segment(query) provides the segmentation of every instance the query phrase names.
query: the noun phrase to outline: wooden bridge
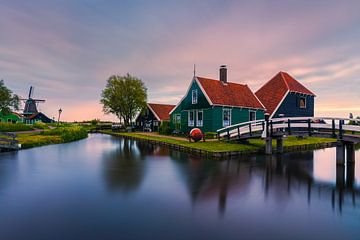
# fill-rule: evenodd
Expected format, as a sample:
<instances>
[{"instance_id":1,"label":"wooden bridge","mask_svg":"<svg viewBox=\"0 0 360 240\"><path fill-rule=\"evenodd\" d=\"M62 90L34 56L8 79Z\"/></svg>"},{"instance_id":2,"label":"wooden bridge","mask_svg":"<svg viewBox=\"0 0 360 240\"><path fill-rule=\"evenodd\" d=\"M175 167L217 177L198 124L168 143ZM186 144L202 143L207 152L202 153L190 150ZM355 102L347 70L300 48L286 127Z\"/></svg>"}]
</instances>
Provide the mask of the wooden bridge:
<instances>
[{"instance_id":1,"label":"wooden bridge","mask_svg":"<svg viewBox=\"0 0 360 240\"><path fill-rule=\"evenodd\" d=\"M217 130L218 139L221 139L229 141L233 140L238 141L245 140L251 138L262 138L266 140L265 149L266 154L272 154L272 140L277 139L277 148L278 152L283 152L283 138L286 136L313 136L327 138L337 138L337 164L345 164L345 147L347 151L347 158L349 162L353 162L355 159L355 152L354 145L360 142L360 125L355 125L345 124L345 122L353 121L354 122L360 123L359 119L336 118L322 117L296 117L292 118L284 118L250 121L233 125Z\"/></svg>"},{"instance_id":2,"label":"wooden bridge","mask_svg":"<svg viewBox=\"0 0 360 240\"><path fill-rule=\"evenodd\" d=\"M20 145L18 141L16 139L16 134L14 133L0 133L0 152L7 151L12 151L20 149Z\"/></svg>"}]
</instances>

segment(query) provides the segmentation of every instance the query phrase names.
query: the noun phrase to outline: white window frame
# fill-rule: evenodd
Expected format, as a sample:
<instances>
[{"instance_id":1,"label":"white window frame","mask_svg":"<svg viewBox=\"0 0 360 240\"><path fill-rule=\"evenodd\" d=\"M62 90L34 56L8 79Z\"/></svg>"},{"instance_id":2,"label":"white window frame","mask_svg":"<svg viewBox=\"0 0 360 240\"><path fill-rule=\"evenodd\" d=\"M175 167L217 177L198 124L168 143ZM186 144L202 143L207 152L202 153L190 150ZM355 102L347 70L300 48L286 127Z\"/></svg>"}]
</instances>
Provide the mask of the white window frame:
<instances>
[{"instance_id":1,"label":"white window frame","mask_svg":"<svg viewBox=\"0 0 360 240\"><path fill-rule=\"evenodd\" d=\"M189 127L193 127L195 123L195 111L191 110L189 111L188 112L188 125ZM191 122L190 118L191 112L193 114L193 118Z\"/></svg>"},{"instance_id":2,"label":"white window frame","mask_svg":"<svg viewBox=\"0 0 360 240\"><path fill-rule=\"evenodd\" d=\"M193 90L192 91L192 104L197 104L198 102L198 93L197 89Z\"/></svg>"},{"instance_id":3,"label":"white window frame","mask_svg":"<svg viewBox=\"0 0 360 240\"><path fill-rule=\"evenodd\" d=\"M306 97L299 97L299 108L304 109L308 108L307 107L307 103L306 99L307 101ZM301 103L301 99L304 99L304 104L306 104L302 107L300 103Z\"/></svg>"},{"instance_id":4,"label":"white window frame","mask_svg":"<svg viewBox=\"0 0 360 240\"><path fill-rule=\"evenodd\" d=\"M180 123L181 125L181 114L175 114L175 121L173 122L177 123ZM178 117L179 117L179 118L178 119Z\"/></svg>"},{"instance_id":5,"label":"white window frame","mask_svg":"<svg viewBox=\"0 0 360 240\"><path fill-rule=\"evenodd\" d=\"M256 116L256 110L249 110L249 121L256 121L257 117ZM255 120L251 120L251 113L254 113L255 118L253 119Z\"/></svg>"},{"instance_id":6,"label":"white window frame","mask_svg":"<svg viewBox=\"0 0 360 240\"><path fill-rule=\"evenodd\" d=\"M204 116L204 114L203 110L198 110L196 113L196 126L201 127L203 126ZM199 114L201 111L202 117L201 123L199 119Z\"/></svg>"},{"instance_id":7,"label":"white window frame","mask_svg":"<svg viewBox=\"0 0 360 240\"><path fill-rule=\"evenodd\" d=\"M232 109L228 108L224 108L223 111L222 117L222 121L223 127L225 127L230 126L232 121L231 122L232 118ZM226 125L224 119L225 115L225 111L229 111L230 115L229 113L229 123L227 124Z\"/></svg>"}]
</instances>

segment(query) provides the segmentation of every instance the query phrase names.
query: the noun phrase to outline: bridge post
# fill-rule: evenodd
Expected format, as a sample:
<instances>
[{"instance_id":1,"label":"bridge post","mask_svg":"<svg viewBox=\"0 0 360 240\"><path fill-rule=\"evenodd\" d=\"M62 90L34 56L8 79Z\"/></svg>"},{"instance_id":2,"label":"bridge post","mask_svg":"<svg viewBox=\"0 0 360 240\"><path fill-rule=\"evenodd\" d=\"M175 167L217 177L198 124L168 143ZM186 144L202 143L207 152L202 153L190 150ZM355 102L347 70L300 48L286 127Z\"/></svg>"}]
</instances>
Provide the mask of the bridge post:
<instances>
[{"instance_id":1,"label":"bridge post","mask_svg":"<svg viewBox=\"0 0 360 240\"><path fill-rule=\"evenodd\" d=\"M339 120L339 139L342 139L343 137L343 126L344 120Z\"/></svg>"},{"instance_id":2,"label":"bridge post","mask_svg":"<svg viewBox=\"0 0 360 240\"><path fill-rule=\"evenodd\" d=\"M336 186L339 188L343 188L345 185L345 166L341 165L337 165L336 168Z\"/></svg>"},{"instance_id":3,"label":"bridge post","mask_svg":"<svg viewBox=\"0 0 360 240\"><path fill-rule=\"evenodd\" d=\"M311 119L308 119L308 135L311 136L312 136L311 125Z\"/></svg>"},{"instance_id":4,"label":"bridge post","mask_svg":"<svg viewBox=\"0 0 360 240\"><path fill-rule=\"evenodd\" d=\"M277 146L276 144L277 149L277 153L283 153L283 139L284 138L280 137L276 139L277 141Z\"/></svg>"},{"instance_id":5,"label":"bridge post","mask_svg":"<svg viewBox=\"0 0 360 240\"><path fill-rule=\"evenodd\" d=\"M336 147L336 161L337 165L344 165L345 163L345 145L343 141L338 141Z\"/></svg>"},{"instance_id":6,"label":"bridge post","mask_svg":"<svg viewBox=\"0 0 360 240\"><path fill-rule=\"evenodd\" d=\"M347 143L346 146L346 160L348 164L354 164L355 160L355 144L353 143Z\"/></svg>"},{"instance_id":7,"label":"bridge post","mask_svg":"<svg viewBox=\"0 0 360 240\"><path fill-rule=\"evenodd\" d=\"M265 142L265 154L270 155L272 154L272 138L270 137L266 137Z\"/></svg>"},{"instance_id":8,"label":"bridge post","mask_svg":"<svg viewBox=\"0 0 360 240\"><path fill-rule=\"evenodd\" d=\"M291 121L292 120L288 119L288 135L291 135Z\"/></svg>"},{"instance_id":9,"label":"bridge post","mask_svg":"<svg viewBox=\"0 0 360 240\"><path fill-rule=\"evenodd\" d=\"M352 187L353 187L355 180L355 164L347 164L346 169L346 186L351 188Z\"/></svg>"},{"instance_id":10,"label":"bridge post","mask_svg":"<svg viewBox=\"0 0 360 240\"><path fill-rule=\"evenodd\" d=\"M335 138L336 136L335 120L336 119L332 119L332 137Z\"/></svg>"}]
</instances>

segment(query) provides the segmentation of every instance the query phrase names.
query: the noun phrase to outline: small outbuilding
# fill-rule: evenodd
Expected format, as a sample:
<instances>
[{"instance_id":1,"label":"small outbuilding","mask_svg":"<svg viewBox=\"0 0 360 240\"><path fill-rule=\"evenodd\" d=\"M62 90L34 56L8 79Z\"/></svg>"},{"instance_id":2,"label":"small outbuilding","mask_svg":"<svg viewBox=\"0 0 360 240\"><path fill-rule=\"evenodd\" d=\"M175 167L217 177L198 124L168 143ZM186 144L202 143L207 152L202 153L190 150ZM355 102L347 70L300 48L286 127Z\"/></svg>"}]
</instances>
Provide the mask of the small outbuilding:
<instances>
[{"instance_id":1,"label":"small outbuilding","mask_svg":"<svg viewBox=\"0 0 360 240\"><path fill-rule=\"evenodd\" d=\"M170 120L170 111L176 106L174 105L164 104L148 103L146 109L140 113L137 117L135 121L135 129L139 131L147 131L154 132L159 131L159 129L161 122Z\"/></svg>"},{"instance_id":2,"label":"small outbuilding","mask_svg":"<svg viewBox=\"0 0 360 240\"><path fill-rule=\"evenodd\" d=\"M261 87L255 94L265 107L267 112L270 116L270 118L295 117L314 117L314 102L315 94L287 73L282 71L277 74L270 80Z\"/></svg>"},{"instance_id":3,"label":"small outbuilding","mask_svg":"<svg viewBox=\"0 0 360 240\"><path fill-rule=\"evenodd\" d=\"M9 114L4 114L0 112L0 122L11 123L23 122L23 117L22 115L15 112L7 113Z\"/></svg>"}]
</instances>

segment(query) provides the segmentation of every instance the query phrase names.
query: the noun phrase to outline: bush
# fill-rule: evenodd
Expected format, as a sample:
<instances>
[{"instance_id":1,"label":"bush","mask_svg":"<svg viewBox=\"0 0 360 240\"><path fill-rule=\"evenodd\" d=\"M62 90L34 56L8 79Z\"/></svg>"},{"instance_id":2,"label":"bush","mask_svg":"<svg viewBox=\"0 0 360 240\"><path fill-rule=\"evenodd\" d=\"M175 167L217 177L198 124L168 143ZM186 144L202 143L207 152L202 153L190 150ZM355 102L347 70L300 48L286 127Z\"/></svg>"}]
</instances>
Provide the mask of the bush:
<instances>
[{"instance_id":1,"label":"bush","mask_svg":"<svg viewBox=\"0 0 360 240\"><path fill-rule=\"evenodd\" d=\"M60 127L47 131L42 132L41 135L48 136L60 136L63 140L64 142L68 142L78 140L84 138L86 138L88 134L87 133L86 129L80 126L73 126L71 127Z\"/></svg>"},{"instance_id":2,"label":"bush","mask_svg":"<svg viewBox=\"0 0 360 240\"><path fill-rule=\"evenodd\" d=\"M162 121L159 128L159 133L163 135L169 135L171 134L170 123L169 121Z\"/></svg>"},{"instance_id":3,"label":"bush","mask_svg":"<svg viewBox=\"0 0 360 240\"><path fill-rule=\"evenodd\" d=\"M206 132L205 135L205 139L216 139L217 137L217 133L215 132Z\"/></svg>"},{"instance_id":4,"label":"bush","mask_svg":"<svg viewBox=\"0 0 360 240\"><path fill-rule=\"evenodd\" d=\"M39 121L33 124L33 126L34 128L39 129L48 129L49 128L48 125L40 121Z\"/></svg>"},{"instance_id":5,"label":"bush","mask_svg":"<svg viewBox=\"0 0 360 240\"><path fill-rule=\"evenodd\" d=\"M15 123L0 123L0 132L10 132L23 131L27 131L34 130L34 129L31 125L27 125L22 123L18 123L14 124Z\"/></svg>"}]
</instances>

